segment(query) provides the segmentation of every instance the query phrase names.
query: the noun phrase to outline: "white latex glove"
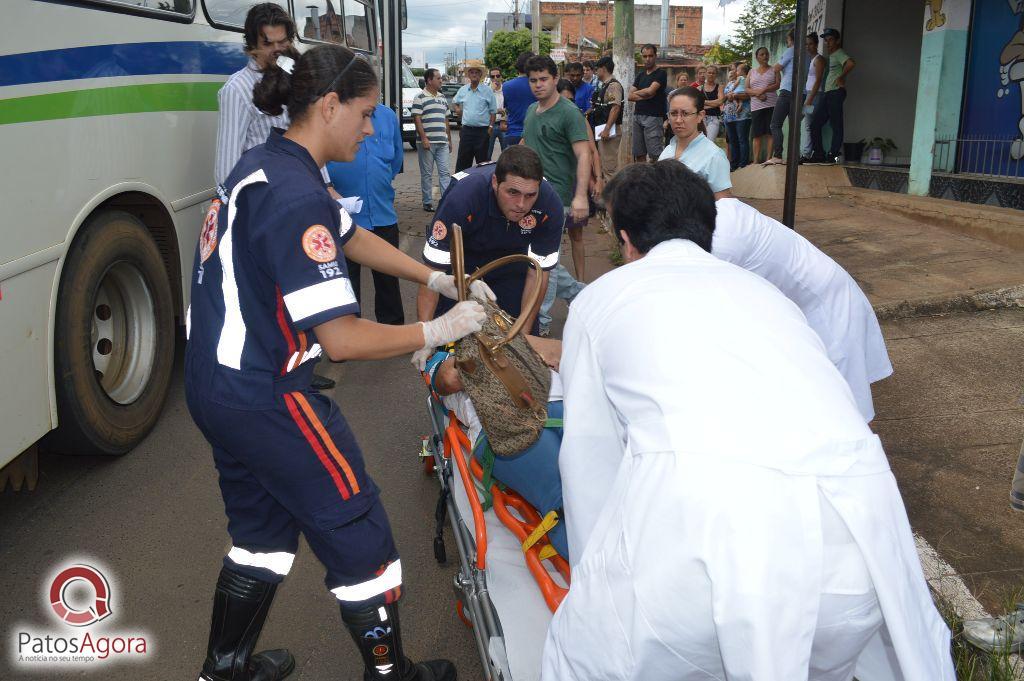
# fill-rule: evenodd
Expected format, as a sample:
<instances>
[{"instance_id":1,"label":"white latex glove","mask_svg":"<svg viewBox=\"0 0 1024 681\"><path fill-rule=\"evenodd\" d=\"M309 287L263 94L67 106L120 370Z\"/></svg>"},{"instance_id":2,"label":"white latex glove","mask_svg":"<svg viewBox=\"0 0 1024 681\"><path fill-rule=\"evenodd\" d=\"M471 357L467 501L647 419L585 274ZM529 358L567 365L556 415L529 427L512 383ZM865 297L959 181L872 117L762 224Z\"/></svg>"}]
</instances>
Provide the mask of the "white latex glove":
<instances>
[{"instance_id":1,"label":"white latex glove","mask_svg":"<svg viewBox=\"0 0 1024 681\"><path fill-rule=\"evenodd\" d=\"M430 274L427 284L428 289L454 300L458 300L458 291L456 285L454 276L435 271ZM482 280L479 279L470 284L469 290L469 294L483 299L487 299L493 302L496 301L496 296L487 284Z\"/></svg>"},{"instance_id":2,"label":"white latex glove","mask_svg":"<svg viewBox=\"0 0 1024 681\"><path fill-rule=\"evenodd\" d=\"M483 306L478 301L464 301L456 304L453 308L443 315L431 321L423 322L424 347L414 353L411 361L418 370L423 371L427 361L436 348L458 340L472 333L479 331L486 316Z\"/></svg>"}]
</instances>

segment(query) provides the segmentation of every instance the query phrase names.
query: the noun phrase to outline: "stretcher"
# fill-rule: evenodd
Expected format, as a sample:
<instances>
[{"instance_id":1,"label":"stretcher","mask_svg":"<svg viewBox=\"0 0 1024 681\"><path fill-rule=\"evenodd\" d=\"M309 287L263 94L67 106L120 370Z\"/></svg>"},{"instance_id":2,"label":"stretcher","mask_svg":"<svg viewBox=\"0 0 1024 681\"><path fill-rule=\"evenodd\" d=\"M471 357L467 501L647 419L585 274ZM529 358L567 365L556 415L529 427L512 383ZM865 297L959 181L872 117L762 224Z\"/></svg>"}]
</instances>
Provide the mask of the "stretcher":
<instances>
[{"instance_id":1,"label":"stretcher","mask_svg":"<svg viewBox=\"0 0 1024 681\"><path fill-rule=\"evenodd\" d=\"M513 491L489 485L493 504L488 509L482 486L484 473L474 456L466 430L440 396L430 388L430 379L424 374L428 389L427 407L434 433L423 439L421 451L425 471L436 476L441 488L435 515L434 553L440 564L448 559L442 531L447 517L450 521L458 556L458 570L453 579L455 605L462 621L471 629L484 671L484 678L490 681L538 681L541 656L550 618L568 591L569 564L553 550L543 534L543 519L533 507Z\"/></svg>"}]
</instances>

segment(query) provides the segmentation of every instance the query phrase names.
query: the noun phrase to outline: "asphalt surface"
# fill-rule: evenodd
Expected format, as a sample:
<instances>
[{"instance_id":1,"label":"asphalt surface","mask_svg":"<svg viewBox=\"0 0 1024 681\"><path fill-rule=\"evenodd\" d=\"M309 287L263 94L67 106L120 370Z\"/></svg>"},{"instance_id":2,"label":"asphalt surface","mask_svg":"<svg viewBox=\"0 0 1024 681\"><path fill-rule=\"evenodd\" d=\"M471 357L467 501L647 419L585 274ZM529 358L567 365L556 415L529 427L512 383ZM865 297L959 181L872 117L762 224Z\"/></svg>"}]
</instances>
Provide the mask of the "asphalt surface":
<instances>
[{"instance_id":1,"label":"asphalt surface","mask_svg":"<svg viewBox=\"0 0 1024 681\"><path fill-rule=\"evenodd\" d=\"M189 416L184 400L181 359L183 343L179 343L175 376L162 417L153 432L132 453L120 458L76 457L40 454L40 479L35 492L0 493L0 560L5 598L0 599L0 679L44 678L53 680L78 678L147 680L196 679L205 654L213 591L223 555L230 544L210 449ZM393 360L320 365L320 372L339 381L333 395L358 437L369 471L380 487L402 558L405 584L401 610L406 653L415 660L443 656L456 662L462 680L483 678L470 631L458 620L451 583L456 561L454 543L448 531L448 566L437 566L432 550L437 481L425 475L419 462L420 436L429 432L425 387L406 357ZM18 631L57 629L48 598L49 585L60 568L82 562L99 567L110 582L112 616L88 628L95 635L99 632L146 635L148 652L145 660L77 669L16 666ZM315 681L362 679L358 655L340 621L337 602L323 584L323 567L303 542L291 572L279 590L258 648L288 647L294 654L298 668L290 678ZM406 150L406 172L397 178L403 250L418 255L429 216L421 207L416 153ZM402 284L408 322L414 320L414 286ZM372 284L364 267L364 308L372 310Z\"/></svg>"}]
</instances>

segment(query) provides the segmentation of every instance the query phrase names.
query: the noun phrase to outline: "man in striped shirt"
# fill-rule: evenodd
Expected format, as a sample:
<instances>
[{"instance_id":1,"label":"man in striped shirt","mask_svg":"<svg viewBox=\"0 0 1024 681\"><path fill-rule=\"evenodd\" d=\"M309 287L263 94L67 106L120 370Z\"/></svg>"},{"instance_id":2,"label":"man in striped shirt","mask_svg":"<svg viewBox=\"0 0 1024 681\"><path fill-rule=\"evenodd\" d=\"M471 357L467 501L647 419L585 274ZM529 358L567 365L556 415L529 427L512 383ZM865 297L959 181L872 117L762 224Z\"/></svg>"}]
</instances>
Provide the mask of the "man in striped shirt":
<instances>
[{"instance_id":1,"label":"man in striped shirt","mask_svg":"<svg viewBox=\"0 0 1024 681\"><path fill-rule=\"evenodd\" d=\"M230 76L218 93L218 123L214 178L218 186L223 184L244 152L267 141L272 128L288 129L290 122L287 110L275 117L258 110L252 101L253 89L262 78L262 70L276 61L279 56L291 47L296 34L295 26L289 14L280 6L271 2L254 5L248 12L244 26L245 53L250 57L245 67ZM334 388L335 381L314 373L313 387L319 391ZM325 168L321 168L325 183L330 185L330 180ZM329 187L332 196L336 199L341 197Z\"/></svg>"},{"instance_id":2,"label":"man in striped shirt","mask_svg":"<svg viewBox=\"0 0 1024 681\"><path fill-rule=\"evenodd\" d=\"M441 75L437 69L430 68L425 71L424 80L424 90L415 97L411 109L420 143L417 151L421 178L421 187L423 210L433 212L432 190L433 166L437 167L438 182L442 196L447 189L450 182L449 158L451 147L451 138L448 117L448 107L446 98L439 92L441 85Z\"/></svg>"}]
</instances>

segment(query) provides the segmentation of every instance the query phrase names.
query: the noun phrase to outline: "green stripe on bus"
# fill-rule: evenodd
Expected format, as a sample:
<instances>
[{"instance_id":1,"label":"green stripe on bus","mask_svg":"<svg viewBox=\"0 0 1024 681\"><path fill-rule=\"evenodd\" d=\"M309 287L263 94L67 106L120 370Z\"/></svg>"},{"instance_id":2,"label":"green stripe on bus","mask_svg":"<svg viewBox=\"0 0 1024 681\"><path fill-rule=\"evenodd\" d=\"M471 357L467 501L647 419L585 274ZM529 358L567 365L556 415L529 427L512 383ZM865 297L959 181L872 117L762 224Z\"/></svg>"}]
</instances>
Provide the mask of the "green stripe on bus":
<instances>
[{"instance_id":1,"label":"green stripe on bus","mask_svg":"<svg viewBox=\"0 0 1024 681\"><path fill-rule=\"evenodd\" d=\"M151 84L98 88L30 96L0 100L0 125L37 121L109 115L167 111L217 111L217 93L224 82L188 82Z\"/></svg>"}]
</instances>

